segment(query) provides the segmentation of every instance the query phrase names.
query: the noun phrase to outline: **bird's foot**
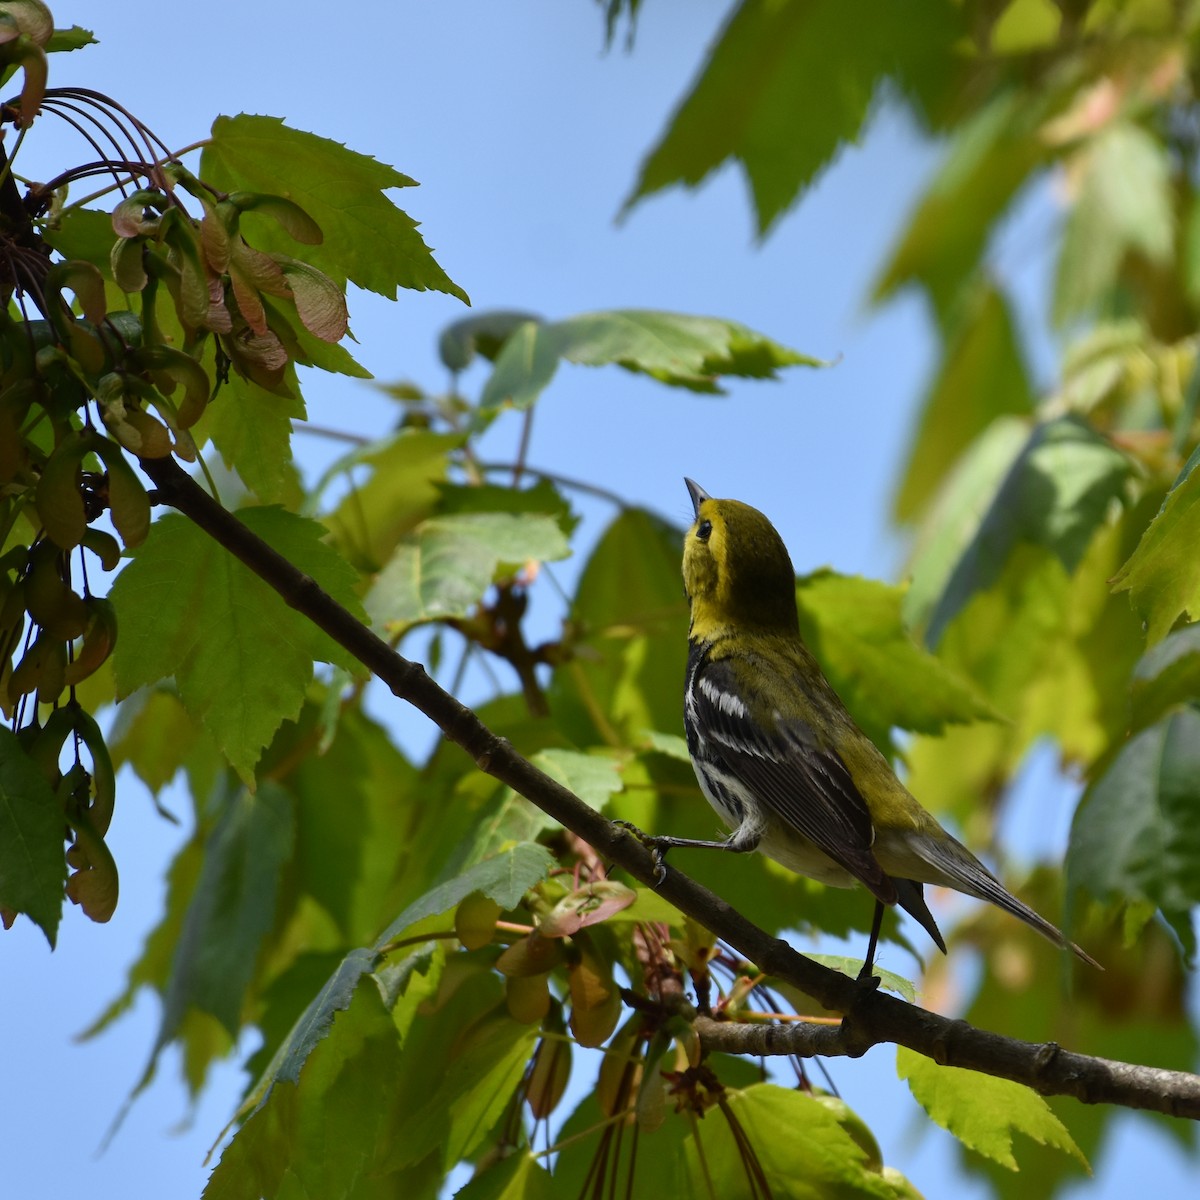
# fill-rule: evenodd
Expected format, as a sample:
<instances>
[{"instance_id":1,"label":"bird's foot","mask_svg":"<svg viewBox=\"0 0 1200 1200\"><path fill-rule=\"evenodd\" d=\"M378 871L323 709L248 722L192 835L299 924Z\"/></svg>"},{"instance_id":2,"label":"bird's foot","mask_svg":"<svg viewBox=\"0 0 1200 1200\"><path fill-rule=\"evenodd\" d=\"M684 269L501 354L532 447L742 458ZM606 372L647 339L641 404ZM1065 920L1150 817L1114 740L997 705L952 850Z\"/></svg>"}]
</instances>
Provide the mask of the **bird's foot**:
<instances>
[{"instance_id":1,"label":"bird's foot","mask_svg":"<svg viewBox=\"0 0 1200 1200\"><path fill-rule=\"evenodd\" d=\"M865 991L877 991L881 984L881 978L873 973L873 964L865 961L856 979L857 985Z\"/></svg>"},{"instance_id":2,"label":"bird's foot","mask_svg":"<svg viewBox=\"0 0 1200 1200\"><path fill-rule=\"evenodd\" d=\"M617 820L613 823L625 829L643 845L651 854L652 858L655 886L660 885L666 878L665 856L671 845L670 840L647 834L631 822L624 820Z\"/></svg>"}]
</instances>

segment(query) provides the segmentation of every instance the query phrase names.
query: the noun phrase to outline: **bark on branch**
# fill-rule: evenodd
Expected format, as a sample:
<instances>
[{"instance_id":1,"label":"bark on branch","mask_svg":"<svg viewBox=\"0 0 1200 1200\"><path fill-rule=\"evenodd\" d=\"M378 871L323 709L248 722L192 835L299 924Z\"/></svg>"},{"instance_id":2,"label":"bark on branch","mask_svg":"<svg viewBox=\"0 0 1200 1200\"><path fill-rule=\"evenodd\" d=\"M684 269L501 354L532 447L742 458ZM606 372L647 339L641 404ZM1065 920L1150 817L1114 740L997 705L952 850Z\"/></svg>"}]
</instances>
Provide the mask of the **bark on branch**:
<instances>
[{"instance_id":1,"label":"bark on branch","mask_svg":"<svg viewBox=\"0 0 1200 1200\"><path fill-rule=\"evenodd\" d=\"M668 864L666 877L656 890L684 913L698 921L765 972L796 987L845 1017L840 1027L757 1025L699 1019L696 1027L706 1048L737 1053L860 1056L875 1044L890 1042L909 1047L941 1064L967 1068L1023 1083L1043 1094L1072 1096L1085 1103L1108 1103L1200 1120L1200 1076L1102 1059L1070 1052L1053 1043L1033 1044L975 1028L964 1021L948 1019L884 993L864 988L848 977L806 958L750 922L729 904ZM651 855L631 833L607 820L516 752L507 741L491 732L470 710L438 686L419 665L402 657L215 501L171 458L141 460L141 467L157 486L160 500L189 517L269 585L290 606L310 619L402 699L417 708L472 757L481 770L504 782L645 885L655 886Z\"/></svg>"}]
</instances>

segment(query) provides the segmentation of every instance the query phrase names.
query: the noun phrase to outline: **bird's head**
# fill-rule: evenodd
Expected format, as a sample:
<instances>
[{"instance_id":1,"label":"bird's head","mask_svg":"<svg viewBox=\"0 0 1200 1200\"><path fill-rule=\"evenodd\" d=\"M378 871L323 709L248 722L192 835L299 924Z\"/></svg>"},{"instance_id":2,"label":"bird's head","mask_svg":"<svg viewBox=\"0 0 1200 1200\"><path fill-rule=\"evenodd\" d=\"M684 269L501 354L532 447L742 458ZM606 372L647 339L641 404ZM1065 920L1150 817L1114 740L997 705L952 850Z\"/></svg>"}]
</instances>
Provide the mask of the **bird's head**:
<instances>
[{"instance_id":1,"label":"bird's head","mask_svg":"<svg viewBox=\"0 0 1200 1200\"><path fill-rule=\"evenodd\" d=\"M731 627L749 631L796 633L798 624L794 572L785 544L763 513L739 501L712 498L689 478L687 484L696 517L685 537L683 561L684 585L691 611L691 636L703 640Z\"/></svg>"}]
</instances>

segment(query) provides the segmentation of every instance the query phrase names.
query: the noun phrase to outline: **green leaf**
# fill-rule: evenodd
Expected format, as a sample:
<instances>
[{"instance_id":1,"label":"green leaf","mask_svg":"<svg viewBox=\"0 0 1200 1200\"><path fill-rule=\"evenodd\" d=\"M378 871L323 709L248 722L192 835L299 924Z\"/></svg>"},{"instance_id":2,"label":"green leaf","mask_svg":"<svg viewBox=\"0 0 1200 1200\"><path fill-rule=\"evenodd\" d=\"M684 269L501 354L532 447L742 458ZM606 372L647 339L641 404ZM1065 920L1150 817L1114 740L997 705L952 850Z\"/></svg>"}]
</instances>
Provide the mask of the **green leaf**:
<instances>
[{"instance_id":1,"label":"green leaf","mask_svg":"<svg viewBox=\"0 0 1200 1200\"><path fill-rule=\"evenodd\" d=\"M267 1103L253 1112L225 1150L204 1191L204 1200L257 1200L261 1197L320 1197L324 1200L377 1199L386 1193L378 1187L363 1191L363 1183L380 1175L388 1144L386 1137L387 1105L380 1100L388 1095L401 1066L397 1034L375 988L362 988L333 1024L333 1030L305 1064L297 1086L278 1087Z\"/></svg>"},{"instance_id":2,"label":"green leaf","mask_svg":"<svg viewBox=\"0 0 1200 1200\"><path fill-rule=\"evenodd\" d=\"M188 716L173 688L166 685L141 690L129 697L119 706L109 742L115 770L127 762L151 792L157 793L172 780L202 734Z\"/></svg>"},{"instance_id":3,"label":"green leaf","mask_svg":"<svg viewBox=\"0 0 1200 1200\"><path fill-rule=\"evenodd\" d=\"M997 579L1014 548L1022 543L1049 548L1070 573L1080 562L1097 528L1108 518L1111 504L1122 495L1130 470L1130 460L1081 420L1068 415L1035 425L1015 457L1011 459L1017 423L1001 419L990 427L977 453L968 455L950 480L934 514L934 532L914 566L913 594L905 615L917 616L917 604L933 603L924 637L929 645L936 645L948 623L974 594L985 590Z\"/></svg>"},{"instance_id":4,"label":"green leaf","mask_svg":"<svg viewBox=\"0 0 1200 1200\"><path fill-rule=\"evenodd\" d=\"M1065 1127L1040 1095L1023 1085L961 1068L942 1066L905 1047L897 1047L897 1074L908 1082L913 1095L934 1121L951 1132L966 1146L1014 1171L1019 1169L1013 1150L1013 1136L1016 1132L1076 1158L1086 1170L1089 1164Z\"/></svg>"},{"instance_id":5,"label":"green leaf","mask_svg":"<svg viewBox=\"0 0 1200 1200\"><path fill-rule=\"evenodd\" d=\"M448 325L439 336L438 349L440 360L450 370L457 373L466 369L478 354L493 362L508 339L522 326L529 322L536 323L541 319L532 313L516 310L487 310L459 320Z\"/></svg>"},{"instance_id":6,"label":"green leaf","mask_svg":"<svg viewBox=\"0 0 1200 1200\"><path fill-rule=\"evenodd\" d=\"M291 447L292 421L306 416L304 402L298 398L276 395L236 372L231 372L213 401L206 406L204 414L194 431L198 439L210 438L220 452L226 466L236 470L243 483L265 504L283 503L294 507L302 495Z\"/></svg>"},{"instance_id":7,"label":"green leaf","mask_svg":"<svg viewBox=\"0 0 1200 1200\"><path fill-rule=\"evenodd\" d=\"M180 932L158 1040L160 1047L173 1037L186 1008L192 1005L215 1016L235 1040L242 1025L242 1002L256 968L259 948L272 925L284 865L291 859L294 836L293 798L285 789L268 780L253 794L239 787L226 799L222 815L205 844L203 866Z\"/></svg>"},{"instance_id":8,"label":"green leaf","mask_svg":"<svg viewBox=\"0 0 1200 1200\"><path fill-rule=\"evenodd\" d=\"M554 862L547 849L535 844L523 843L506 852L472 866L462 874L435 887L408 905L369 948L359 948L349 952L282 1042L243 1106L261 1107L277 1082L296 1082L309 1055L327 1033L335 1014L349 1006L361 976L375 969L385 948L417 923L448 912L474 891L482 892L507 909L515 906L527 890L542 880Z\"/></svg>"},{"instance_id":9,"label":"green leaf","mask_svg":"<svg viewBox=\"0 0 1200 1200\"><path fill-rule=\"evenodd\" d=\"M435 887L407 907L376 940L376 948L381 949L397 938L411 926L429 917L442 914L453 908L474 891L480 891L506 909L515 907L526 891L542 880L553 864L553 858L545 848L533 843L521 843L510 850L476 864L462 874Z\"/></svg>"},{"instance_id":10,"label":"green leaf","mask_svg":"<svg viewBox=\"0 0 1200 1200\"><path fill-rule=\"evenodd\" d=\"M683 1177L677 1195L745 1196L750 1194L746 1150L754 1154L777 1200L820 1200L841 1196L896 1197L896 1186L870 1165L867 1153L832 1111L812 1096L770 1084L759 1084L727 1092L727 1112L712 1113L702 1122L692 1122L693 1134L683 1142ZM742 1136L736 1136L729 1123L736 1119Z\"/></svg>"},{"instance_id":11,"label":"green leaf","mask_svg":"<svg viewBox=\"0 0 1200 1200\"><path fill-rule=\"evenodd\" d=\"M365 572L376 572L388 561L400 538L433 512L438 500L438 483L445 478L451 453L462 445L462 435L403 429L394 435L355 450L332 465L312 493L312 504L317 502L329 482L349 476L351 483L348 493L326 521L339 547L348 559ZM360 479L364 466L372 470L368 478Z\"/></svg>"},{"instance_id":12,"label":"green leaf","mask_svg":"<svg viewBox=\"0 0 1200 1200\"><path fill-rule=\"evenodd\" d=\"M948 724L997 719L998 715L972 682L916 644L902 620L903 589L872 580L836 574L826 568L801 579L797 588L801 633L857 723L886 752L893 727L921 733L940 733Z\"/></svg>"},{"instance_id":13,"label":"green leaf","mask_svg":"<svg viewBox=\"0 0 1200 1200\"><path fill-rule=\"evenodd\" d=\"M389 1168L405 1166L420 1160L433 1149L439 1152L444 1171L478 1151L483 1140L511 1104L514 1093L523 1076L538 1035L537 1027L515 1021L506 1015L494 1015L470 1029L468 1045L453 1057L442 1077L432 1081L431 1091L417 1113L406 1116L403 1141L393 1142L387 1161Z\"/></svg>"},{"instance_id":14,"label":"green leaf","mask_svg":"<svg viewBox=\"0 0 1200 1200\"><path fill-rule=\"evenodd\" d=\"M1147 641L1153 643L1161 639L1180 615L1186 613L1195 618L1200 617L1200 558L1194 551L1200 541L1200 453L1199 449L1192 454L1167 496L1159 512L1146 529L1133 554L1116 575L1112 585L1115 591L1129 591L1133 609L1145 620Z\"/></svg>"},{"instance_id":15,"label":"green leaf","mask_svg":"<svg viewBox=\"0 0 1200 1200\"><path fill-rule=\"evenodd\" d=\"M239 787L226 797L220 818L205 843L202 866L175 941L158 1033L148 1063L132 1094L137 1097L152 1080L161 1051L177 1037L186 1041L185 1025L195 1010L213 1015L234 1042L242 1026L242 1005L257 967L261 944L272 926L283 866L290 859L294 832L291 796L277 784L266 782L255 795Z\"/></svg>"},{"instance_id":16,"label":"green leaf","mask_svg":"<svg viewBox=\"0 0 1200 1200\"><path fill-rule=\"evenodd\" d=\"M301 717L291 745L278 748L283 758L293 754L298 762L289 782L297 800L297 864L300 886L334 918L348 945L368 941L377 933L382 914L394 912L403 899L396 886L397 876L415 884L422 855L428 852L418 823L426 796L418 773L396 747L386 731L354 707L347 707L339 716L335 737L322 754L302 753L320 734L316 713L309 708ZM328 801L336 794L336 806Z\"/></svg>"},{"instance_id":17,"label":"green leaf","mask_svg":"<svg viewBox=\"0 0 1200 1200\"><path fill-rule=\"evenodd\" d=\"M557 1200L559 1193L555 1187L554 1177L528 1152L517 1152L477 1173L465 1187L455 1193L455 1200Z\"/></svg>"},{"instance_id":18,"label":"green leaf","mask_svg":"<svg viewBox=\"0 0 1200 1200\"><path fill-rule=\"evenodd\" d=\"M822 366L821 361L781 345L737 323L722 319L647 310L614 310L583 315L552 323L526 322L506 340L479 403L484 412L508 403L518 409L528 409L552 380L560 359L586 366L619 365L632 372L645 374L665 384L718 394L717 376L776 378L778 369L793 365Z\"/></svg>"},{"instance_id":19,"label":"green leaf","mask_svg":"<svg viewBox=\"0 0 1200 1200\"><path fill-rule=\"evenodd\" d=\"M417 223L390 201L388 189L416 186L413 180L370 157L353 152L336 142L287 127L279 118L245 115L217 118L202 157L200 176L208 183L224 191L245 191L281 196L300 206L322 231L323 243L305 249L303 258L342 286L347 280L393 300L398 287L445 292L467 302L467 296L440 268L417 231ZM286 253L295 249L295 242L267 215L250 211L242 215L241 226L256 249Z\"/></svg>"},{"instance_id":20,"label":"green leaf","mask_svg":"<svg viewBox=\"0 0 1200 1200\"><path fill-rule=\"evenodd\" d=\"M440 515L487 512L540 513L551 515L557 520L564 533L570 535L578 525L578 518L573 515L569 502L548 479L539 479L531 487L515 488L492 484L466 486L437 483L439 497L437 508Z\"/></svg>"},{"instance_id":21,"label":"green leaf","mask_svg":"<svg viewBox=\"0 0 1200 1200\"><path fill-rule=\"evenodd\" d=\"M873 969L880 982L879 986L892 991L911 1004L917 1004L917 991L915 985L905 977L882 968L874 964ZM812 953L808 952L805 956L823 965L857 980L865 960L844 956Z\"/></svg>"},{"instance_id":22,"label":"green leaf","mask_svg":"<svg viewBox=\"0 0 1200 1200\"><path fill-rule=\"evenodd\" d=\"M1061 325L1100 304L1115 287L1126 253L1137 251L1156 264L1170 260L1174 243L1174 190L1166 148L1160 140L1128 121L1113 121L1078 150L1075 176L1078 195L1066 223L1055 280L1054 319Z\"/></svg>"},{"instance_id":23,"label":"green leaf","mask_svg":"<svg viewBox=\"0 0 1200 1200\"><path fill-rule=\"evenodd\" d=\"M67 872L64 845L64 819L62 805L39 768L29 758L19 739L7 729L0 727L0 908L25 914L41 928L53 949L61 916Z\"/></svg>"},{"instance_id":24,"label":"green leaf","mask_svg":"<svg viewBox=\"0 0 1200 1200\"><path fill-rule=\"evenodd\" d=\"M55 29L45 47L47 53L73 51L84 47L90 44L98 44L92 32L79 26L75 25L68 28Z\"/></svg>"},{"instance_id":25,"label":"green leaf","mask_svg":"<svg viewBox=\"0 0 1200 1200\"><path fill-rule=\"evenodd\" d=\"M1136 665L1131 683L1131 699L1134 730L1140 730L1154 723L1171 710L1183 704L1200 700L1200 623L1196 623L1169 634L1163 641L1151 647Z\"/></svg>"},{"instance_id":26,"label":"green leaf","mask_svg":"<svg viewBox=\"0 0 1200 1200\"><path fill-rule=\"evenodd\" d=\"M552 778L573 792L583 801L599 811L603 811L612 795L623 788L619 765L610 755L590 754L565 749L551 748L541 751L533 756L531 761Z\"/></svg>"},{"instance_id":27,"label":"green leaf","mask_svg":"<svg viewBox=\"0 0 1200 1200\"><path fill-rule=\"evenodd\" d=\"M1029 414L1033 408L1033 396L1007 302L1000 291L989 283L976 289L955 322L936 375L927 393L894 504L894 515L898 521L911 521L921 513L961 455L998 416Z\"/></svg>"},{"instance_id":28,"label":"green leaf","mask_svg":"<svg viewBox=\"0 0 1200 1200\"><path fill-rule=\"evenodd\" d=\"M1082 889L1095 898L1139 902L1171 912L1187 911L1200 900L1200 711L1191 707L1178 711L1132 737L1120 750L1103 775L1089 787L1075 813L1066 862L1068 890L1073 895Z\"/></svg>"},{"instance_id":29,"label":"green leaf","mask_svg":"<svg viewBox=\"0 0 1200 1200\"><path fill-rule=\"evenodd\" d=\"M281 722L298 715L315 659L349 665L346 654L192 522L171 513L155 522L149 537L113 585L111 596L122 622L139 630L139 637L119 639L113 658L118 697L174 674L180 698L191 715L200 719L243 779L252 782L255 762ZM356 573L322 539L325 530L319 524L275 508L242 509L238 518L354 613L361 611L353 589ZM190 598L186 607L177 601L182 594Z\"/></svg>"},{"instance_id":30,"label":"green leaf","mask_svg":"<svg viewBox=\"0 0 1200 1200\"><path fill-rule=\"evenodd\" d=\"M973 274L998 218L1035 169L1051 154L1040 130L1051 97L1030 99L1021 92L1001 91L960 125L951 146L927 192L923 196L875 286L874 299L882 301L910 282L918 282L926 288L941 320L946 323L955 308L966 280Z\"/></svg>"},{"instance_id":31,"label":"green leaf","mask_svg":"<svg viewBox=\"0 0 1200 1200\"><path fill-rule=\"evenodd\" d=\"M681 532L653 515L637 509L621 512L603 533L582 573L571 607L570 620L586 651L555 671L549 697L558 727L577 745L629 743L646 729L678 730L686 654L687 611L680 584ZM629 563L638 563L637 572L629 572Z\"/></svg>"},{"instance_id":32,"label":"green leaf","mask_svg":"<svg viewBox=\"0 0 1200 1200\"><path fill-rule=\"evenodd\" d=\"M952 72L953 44L961 29L953 5L935 0L924 0L904 6L878 5L865 22L854 8L835 0L783 4L752 0L737 7L697 81L645 162L625 210L641 199L675 183L695 186L731 158L742 164L753 195L759 233L763 234L845 145L859 138L880 85L889 78L898 82ZM852 52L830 53L831 47L852 48Z\"/></svg>"},{"instance_id":33,"label":"green leaf","mask_svg":"<svg viewBox=\"0 0 1200 1200\"><path fill-rule=\"evenodd\" d=\"M456 513L428 519L402 541L375 582L365 601L372 622L394 633L422 621L466 616L480 601L493 582L513 576L526 562L551 561L567 557L571 549L556 519L543 513Z\"/></svg>"}]
</instances>

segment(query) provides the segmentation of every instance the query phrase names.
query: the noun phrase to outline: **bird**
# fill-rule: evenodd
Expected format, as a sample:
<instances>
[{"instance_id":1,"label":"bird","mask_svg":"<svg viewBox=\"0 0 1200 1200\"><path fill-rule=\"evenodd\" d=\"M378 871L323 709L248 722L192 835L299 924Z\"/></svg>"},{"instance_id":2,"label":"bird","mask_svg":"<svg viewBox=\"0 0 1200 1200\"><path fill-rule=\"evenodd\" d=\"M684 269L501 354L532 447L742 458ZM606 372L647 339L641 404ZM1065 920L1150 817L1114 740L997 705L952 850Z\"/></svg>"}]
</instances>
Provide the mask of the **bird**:
<instances>
[{"instance_id":1,"label":"bird","mask_svg":"<svg viewBox=\"0 0 1200 1200\"><path fill-rule=\"evenodd\" d=\"M658 873L665 853L675 847L716 848L733 852L758 851L791 870L831 886L864 886L876 900L867 952L859 979L874 982L873 967L885 907L898 905L913 916L944 954L947 946L924 897L924 884L946 887L998 906L1092 966L1100 965L1047 920L1016 897L908 791L882 753L855 722L800 636L793 565L782 538L762 512L737 500L715 499L691 479L685 479L695 515L684 541L683 576L690 616L683 719L689 753L702 793L731 832L721 841L648 836Z\"/></svg>"}]
</instances>

